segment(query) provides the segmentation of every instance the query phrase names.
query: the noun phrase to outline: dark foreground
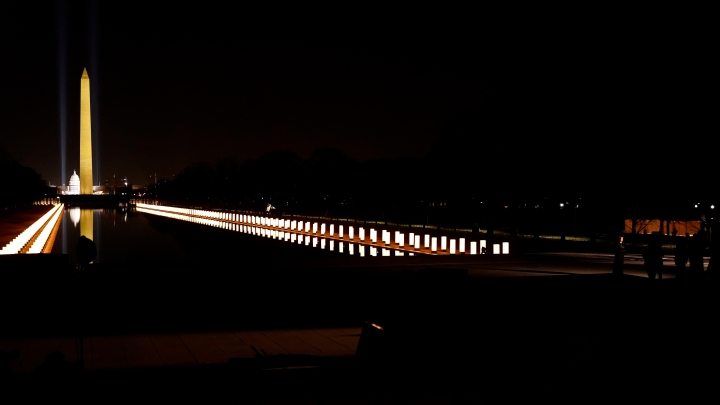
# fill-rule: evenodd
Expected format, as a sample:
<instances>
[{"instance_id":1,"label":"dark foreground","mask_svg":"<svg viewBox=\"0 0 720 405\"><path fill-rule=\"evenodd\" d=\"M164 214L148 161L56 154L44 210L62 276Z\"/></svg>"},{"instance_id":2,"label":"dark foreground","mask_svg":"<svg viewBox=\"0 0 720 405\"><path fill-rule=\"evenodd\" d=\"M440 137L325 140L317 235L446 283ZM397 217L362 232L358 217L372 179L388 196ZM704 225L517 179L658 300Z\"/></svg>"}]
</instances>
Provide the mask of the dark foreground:
<instances>
[{"instance_id":1,"label":"dark foreground","mask_svg":"<svg viewBox=\"0 0 720 405\"><path fill-rule=\"evenodd\" d=\"M304 247L168 220L153 220L154 227L174 236L187 253L184 260L91 265L79 274L66 255L47 255L0 260L0 339L29 339L52 336L87 336L301 328L360 327L373 323L383 329L365 326L355 356L335 357L276 355L237 359L216 365L80 371L76 363L51 362L26 374L3 373L3 396L24 398L45 397L99 401L121 397L162 400L227 398L239 403L456 403L511 402L546 400L578 403L652 399L692 401L693 397L715 398L718 378L717 286L708 282L678 279L652 280L641 277L641 262L627 264L628 275L616 278L609 274L611 259L518 255L507 257L437 258L342 258Z\"/></svg>"},{"instance_id":2,"label":"dark foreground","mask_svg":"<svg viewBox=\"0 0 720 405\"><path fill-rule=\"evenodd\" d=\"M674 279L655 281L633 276L614 277L608 274L525 277L468 277L463 269L418 267L412 269L389 266L339 268L307 266L300 268L277 261L195 262L114 267L96 265L79 276L72 266L48 263L38 266L19 264L3 268L2 338L171 332L189 331L365 325L355 357L333 358L281 355L236 360L223 365L82 372L76 365L59 363L24 375L4 374L7 395L28 383L39 387L23 395L104 399L147 392L155 398L224 397L243 403L464 403L550 400L585 403L637 399L660 399L717 396L718 378L717 286L708 282Z\"/></svg>"}]
</instances>

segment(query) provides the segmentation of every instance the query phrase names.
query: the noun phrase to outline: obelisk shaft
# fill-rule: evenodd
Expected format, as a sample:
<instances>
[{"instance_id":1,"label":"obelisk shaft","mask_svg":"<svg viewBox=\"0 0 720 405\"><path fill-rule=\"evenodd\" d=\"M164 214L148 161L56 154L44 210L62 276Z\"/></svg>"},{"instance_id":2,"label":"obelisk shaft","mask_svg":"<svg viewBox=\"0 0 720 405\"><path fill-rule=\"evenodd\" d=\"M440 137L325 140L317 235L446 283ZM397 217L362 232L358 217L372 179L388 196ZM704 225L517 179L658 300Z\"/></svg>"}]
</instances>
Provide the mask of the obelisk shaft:
<instances>
[{"instance_id":1,"label":"obelisk shaft","mask_svg":"<svg viewBox=\"0 0 720 405\"><path fill-rule=\"evenodd\" d=\"M85 68L81 77L80 112L80 171L79 175L80 179L80 194L93 194L92 144L91 127L90 92L90 79Z\"/></svg>"}]
</instances>

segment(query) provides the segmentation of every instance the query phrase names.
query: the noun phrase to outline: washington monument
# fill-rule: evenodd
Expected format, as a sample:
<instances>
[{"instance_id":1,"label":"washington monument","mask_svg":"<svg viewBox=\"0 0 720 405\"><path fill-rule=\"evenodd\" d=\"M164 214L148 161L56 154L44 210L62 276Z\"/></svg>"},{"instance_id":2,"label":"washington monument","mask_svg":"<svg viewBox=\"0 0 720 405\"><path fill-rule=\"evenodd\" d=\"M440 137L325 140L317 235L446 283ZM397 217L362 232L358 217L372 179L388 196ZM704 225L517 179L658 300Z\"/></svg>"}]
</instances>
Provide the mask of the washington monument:
<instances>
[{"instance_id":1,"label":"washington monument","mask_svg":"<svg viewBox=\"0 0 720 405\"><path fill-rule=\"evenodd\" d=\"M93 180L91 122L90 95L90 80L85 67L81 76L80 109L80 171L79 175L80 181L80 194L93 194Z\"/></svg>"}]
</instances>

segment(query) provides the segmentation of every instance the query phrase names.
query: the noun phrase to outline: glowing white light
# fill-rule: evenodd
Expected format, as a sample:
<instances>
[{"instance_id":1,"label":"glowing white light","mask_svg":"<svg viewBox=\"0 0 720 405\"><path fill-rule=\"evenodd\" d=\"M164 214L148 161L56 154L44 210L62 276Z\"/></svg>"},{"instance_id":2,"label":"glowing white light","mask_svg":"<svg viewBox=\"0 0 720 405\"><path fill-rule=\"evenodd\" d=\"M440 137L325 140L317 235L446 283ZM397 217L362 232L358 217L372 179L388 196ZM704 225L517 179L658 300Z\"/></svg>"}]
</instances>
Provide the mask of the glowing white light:
<instances>
[{"instance_id":1,"label":"glowing white light","mask_svg":"<svg viewBox=\"0 0 720 405\"><path fill-rule=\"evenodd\" d=\"M450 254L456 254L456 240L454 239L450 239Z\"/></svg>"},{"instance_id":2,"label":"glowing white light","mask_svg":"<svg viewBox=\"0 0 720 405\"><path fill-rule=\"evenodd\" d=\"M370 255L374 257L378 256L377 255L377 248L375 247L370 247Z\"/></svg>"},{"instance_id":3,"label":"glowing white light","mask_svg":"<svg viewBox=\"0 0 720 405\"><path fill-rule=\"evenodd\" d=\"M44 227L33 243L28 250L28 253L41 253L50 236L51 231L52 231L58 221L59 221L63 211L64 205L57 205L48 212L51 214ZM26 241L23 245L24 245L28 242ZM30 235L31 238L34 235ZM22 247L20 245L20 250Z\"/></svg>"},{"instance_id":4,"label":"glowing white light","mask_svg":"<svg viewBox=\"0 0 720 405\"><path fill-rule=\"evenodd\" d=\"M339 253L343 253L344 249L344 242L340 241L342 242L339 242L339 246L338 249Z\"/></svg>"},{"instance_id":5,"label":"glowing white light","mask_svg":"<svg viewBox=\"0 0 720 405\"><path fill-rule=\"evenodd\" d=\"M470 254L473 255L477 254L477 242L473 241L471 241L470 244Z\"/></svg>"},{"instance_id":6,"label":"glowing white light","mask_svg":"<svg viewBox=\"0 0 720 405\"><path fill-rule=\"evenodd\" d=\"M458 249L460 253L465 253L465 238L459 238L459 247Z\"/></svg>"},{"instance_id":7,"label":"glowing white light","mask_svg":"<svg viewBox=\"0 0 720 405\"><path fill-rule=\"evenodd\" d=\"M432 237L431 240L431 250L433 253L437 252L437 237Z\"/></svg>"},{"instance_id":8,"label":"glowing white light","mask_svg":"<svg viewBox=\"0 0 720 405\"><path fill-rule=\"evenodd\" d=\"M430 235L426 234L425 236L424 234L424 248L429 248L430 246Z\"/></svg>"},{"instance_id":9,"label":"glowing white light","mask_svg":"<svg viewBox=\"0 0 720 405\"><path fill-rule=\"evenodd\" d=\"M442 251L446 251L447 249L447 238L446 236L442 236L441 239L441 249Z\"/></svg>"},{"instance_id":10,"label":"glowing white light","mask_svg":"<svg viewBox=\"0 0 720 405\"><path fill-rule=\"evenodd\" d=\"M296 242L310 246L312 234L318 234L312 241L314 247L317 247L317 239L319 239L323 250L330 240L330 250L334 250L335 242L332 238L324 239L319 235L326 235L330 232L330 236L334 236L335 224L248 215L229 212L200 210L173 207L153 206L146 208L138 202L138 209L154 214L249 234L275 239ZM394 250L396 256L405 256L405 253L390 246L396 244L398 248L421 248L422 239L420 234L408 233L408 238L400 231L381 230L383 237L382 241L388 248L384 255L391 256ZM369 242L365 227L358 227L358 241L367 243L377 243L380 236L375 228L370 228ZM355 241L355 227L348 226L348 240ZM434 253L438 251L438 237L432 237ZM358 244L358 252L362 257L366 254L365 246ZM338 225L340 239L344 238L342 225ZM452 240L454 254L458 253L456 240ZM464 238L461 238L459 243L462 247L459 252L464 253ZM430 247L431 236L427 234L425 243ZM290 229L305 233L305 238L301 234L289 231ZM448 249L446 243L447 237L442 237L445 241L444 250ZM370 255L373 255L373 246L370 246ZM343 249L344 245L340 242L339 249ZM1 249L4 254L8 249ZM504 244L501 249L506 249Z\"/></svg>"},{"instance_id":11,"label":"glowing white light","mask_svg":"<svg viewBox=\"0 0 720 405\"><path fill-rule=\"evenodd\" d=\"M487 247L486 240L481 240L480 243L480 253L482 254L484 249L488 248Z\"/></svg>"},{"instance_id":12,"label":"glowing white light","mask_svg":"<svg viewBox=\"0 0 720 405\"><path fill-rule=\"evenodd\" d=\"M352 255L354 254L354 244L350 243L349 244L349 254Z\"/></svg>"},{"instance_id":13,"label":"glowing white light","mask_svg":"<svg viewBox=\"0 0 720 405\"><path fill-rule=\"evenodd\" d=\"M509 254L509 242L503 242L502 245L502 254Z\"/></svg>"},{"instance_id":14,"label":"glowing white light","mask_svg":"<svg viewBox=\"0 0 720 405\"><path fill-rule=\"evenodd\" d=\"M493 254L500 254L500 244L493 244Z\"/></svg>"},{"instance_id":15,"label":"glowing white light","mask_svg":"<svg viewBox=\"0 0 720 405\"><path fill-rule=\"evenodd\" d=\"M68 214L70 219L75 227L76 227L80 220L80 213L81 211L79 207L73 207L68 209Z\"/></svg>"},{"instance_id":16,"label":"glowing white light","mask_svg":"<svg viewBox=\"0 0 720 405\"><path fill-rule=\"evenodd\" d=\"M385 248L382 248L382 256L387 257L385 256L390 256L390 250Z\"/></svg>"}]
</instances>

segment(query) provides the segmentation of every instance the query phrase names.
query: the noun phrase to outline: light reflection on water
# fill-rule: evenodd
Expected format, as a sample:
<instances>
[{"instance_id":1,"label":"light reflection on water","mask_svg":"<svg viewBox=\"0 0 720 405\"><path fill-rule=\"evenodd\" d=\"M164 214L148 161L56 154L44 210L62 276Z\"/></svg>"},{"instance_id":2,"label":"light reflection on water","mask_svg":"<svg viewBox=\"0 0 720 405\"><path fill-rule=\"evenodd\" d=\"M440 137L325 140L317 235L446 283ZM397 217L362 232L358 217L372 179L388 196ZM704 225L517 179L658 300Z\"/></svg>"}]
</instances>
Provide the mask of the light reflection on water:
<instances>
[{"instance_id":1,"label":"light reflection on water","mask_svg":"<svg viewBox=\"0 0 720 405\"><path fill-rule=\"evenodd\" d=\"M133 261L154 261L171 259L180 260L187 257L182 248L171 236L158 231L149 224L145 215L125 210L105 209L82 209L75 206L64 211L59 232L52 249L52 253L58 253L67 254L71 263L76 263L76 248L79 237L83 235L93 240L97 247L97 256L93 263L113 263Z\"/></svg>"},{"instance_id":2,"label":"light reflection on water","mask_svg":"<svg viewBox=\"0 0 720 405\"><path fill-rule=\"evenodd\" d=\"M201 223L191 223L160 217L133 210L70 208L65 210L52 253L68 254L70 263L76 263L76 243L82 234L96 242L97 255L93 263L108 263L173 262L202 259L212 252L217 259L219 254L242 256L270 254L284 255L297 254L297 250L289 253L288 247L292 245L309 252L311 256L348 255L359 257L404 255L404 253L390 249L365 246L354 243L256 227L228 224L221 221L208 220ZM179 223L183 226L173 226Z\"/></svg>"}]
</instances>

